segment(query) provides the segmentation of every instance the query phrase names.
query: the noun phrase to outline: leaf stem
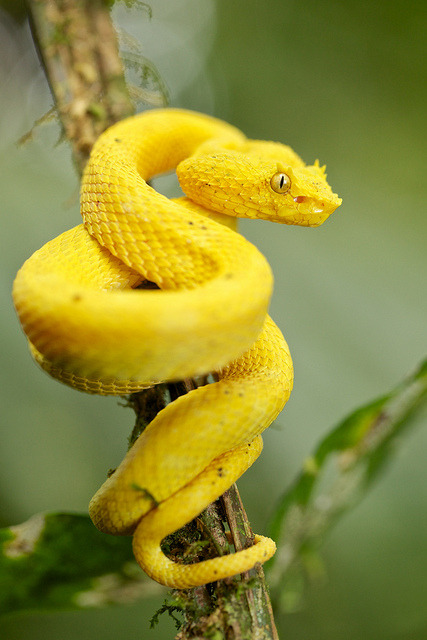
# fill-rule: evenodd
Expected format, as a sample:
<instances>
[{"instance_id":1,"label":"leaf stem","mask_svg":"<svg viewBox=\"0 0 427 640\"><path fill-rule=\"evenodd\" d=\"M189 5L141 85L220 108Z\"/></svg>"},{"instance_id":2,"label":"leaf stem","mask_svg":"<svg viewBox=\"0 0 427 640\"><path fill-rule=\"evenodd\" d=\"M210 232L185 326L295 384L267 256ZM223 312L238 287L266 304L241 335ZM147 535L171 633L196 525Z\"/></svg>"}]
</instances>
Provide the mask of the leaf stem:
<instances>
[{"instance_id":1,"label":"leaf stem","mask_svg":"<svg viewBox=\"0 0 427 640\"><path fill-rule=\"evenodd\" d=\"M287 593L293 594L295 581L301 586L305 580L299 579L299 575L319 573L320 562L316 554L326 534L343 514L366 494L385 466L391 459L395 451L397 440L410 425L412 415L427 400L427 360L420 364L416 371L389 393L358 409L347 417L325 436L314 452L306 461L303 469L292 485L280 498L269 532L279 544L277 553L269 563L269 578L276 592L280 591L282 602L287 601ZM291 599L293 608L296 601L294 593Z\"/></svg>"}]
</instances>

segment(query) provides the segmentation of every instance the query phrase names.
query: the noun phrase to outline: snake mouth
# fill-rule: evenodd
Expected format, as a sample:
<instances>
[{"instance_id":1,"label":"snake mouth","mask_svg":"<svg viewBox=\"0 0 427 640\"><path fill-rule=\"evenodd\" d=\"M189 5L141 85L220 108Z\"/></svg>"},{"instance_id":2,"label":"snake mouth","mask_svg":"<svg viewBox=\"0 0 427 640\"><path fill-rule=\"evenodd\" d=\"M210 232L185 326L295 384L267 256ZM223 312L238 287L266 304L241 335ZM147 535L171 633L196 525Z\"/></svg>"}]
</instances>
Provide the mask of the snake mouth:
<instances>
[{"instance_id":1,"label":"snake mouth","mask_svg":"<svg viewBox=\"0 0 427 640\"><path fill-rule=\"evenodd\" d=\"M306 207L309 212L314 213L322 213L327 207L326 203L320 203L312 199L307 196L297 196L293 198L294 202L298 204L304 204L307 206L301 209L303 211Z\"/></svg>"},{"instance_id":2,"label":"snake mouth","mask_svg":"<svg viewBox=\"0 0 427 640\"><path fill-rule=\"evenodd\" d=\"M328 202L320 202L307 196L299 195L292 198L297 205L303 205L296 207L300 214L321 214L327 210L328 210Z\"/></svg>"},{"instance_id":3,"label":"snake mouth","mask_svg":"<svg viewBox=\"0 0 427 640\"><path fill-rule=\"evenodd\" d=\"M287 166L286 172L289 176L291 181L291 186L289 194L292 197L288 201L294 211L295 216L293 224L298 224L304 226L317 226L323 223L334 210L341 204L341 200L337 195L333 193L326 180L325 168L316 164L309 166L292 168Z\"/></svg>"},{"instance_id":4,"label":"snake mouth","mask_svg":"<svg viewBox=\"0 0 427 640\"><path fill-rule=\"evenodd\" d=\"M337 205L335 205L325 199L321 200L303 195L291 196L294 203L294 214L292 218L292 224L297 224L301 226L309 226L313 227L318 226L324 222L335 209Z\"/></svg>"}]
</instances>

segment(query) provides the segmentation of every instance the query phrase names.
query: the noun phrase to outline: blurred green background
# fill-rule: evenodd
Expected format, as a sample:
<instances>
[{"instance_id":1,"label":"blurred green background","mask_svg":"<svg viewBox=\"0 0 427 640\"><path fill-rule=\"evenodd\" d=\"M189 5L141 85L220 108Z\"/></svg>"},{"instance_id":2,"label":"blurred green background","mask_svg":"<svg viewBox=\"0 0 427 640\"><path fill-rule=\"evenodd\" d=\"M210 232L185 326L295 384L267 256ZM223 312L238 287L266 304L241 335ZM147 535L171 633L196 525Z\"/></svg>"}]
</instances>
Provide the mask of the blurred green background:
<instances>
[{"instance_id":1,"label":"blurred green background","mask_svg":"<svg viewBox=\"0 0 427 640\"><path fill-rule=\"evenodd\" d=\"M263 251L272 265L276 281L272 313L289 342L295 363L296 383L291 400L275 426L266 433L264 454L254 468L238 483L255 530L263 533L279 493L288 485L319 438L350 410L387 391L420 361L426 350L426 310L425 279L427 226L425 172L426 2L333 0L270 1L242 0L153 0L151 21L144 10L114 9L116 23L139 41L144 55L156 65L170 92L171 104L212 113L235 124L250 137L288 142L306 161L326 163L331 184L345 203L320 229L287 228L260 222L243 222L240 230ZM14 275L24 260L46 241L79 222L78 185L66 144L58 144L59 127L52 123L36 130L34 141L21 148L15 143L52 104L26 24L20 26L0 11L0 196L2 220L1 277L2 308L0 337L3 360L1 371L0 526L15 524L42 510L86 510L90 497L124 453L133 415L114 400L82 395L49 379L32 364L11 304L10 291ZM302 610L277 619L281 636L295 640L362 640L419 640L427 638L427 609L425 583L427 568L426 411L400 444L398 454L372 493L337 526L323 547L327 577L309 590ZM162 600L154 598L132 606L99 611L13 617L2 623L1 639L172 638L175 630L166 620L153 632L146 622Z\"/></svg>"}]
</instances>

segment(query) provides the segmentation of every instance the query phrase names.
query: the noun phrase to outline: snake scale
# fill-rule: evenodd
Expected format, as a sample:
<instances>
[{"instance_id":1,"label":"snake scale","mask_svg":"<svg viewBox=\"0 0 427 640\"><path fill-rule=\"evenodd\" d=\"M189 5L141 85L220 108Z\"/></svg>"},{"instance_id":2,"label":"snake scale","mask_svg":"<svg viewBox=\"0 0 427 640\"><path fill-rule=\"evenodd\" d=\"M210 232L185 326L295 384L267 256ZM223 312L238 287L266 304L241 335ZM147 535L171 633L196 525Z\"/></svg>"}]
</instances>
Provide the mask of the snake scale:
<instances>
[{"instance_id":1,"label":"snake scale","mask_svg":"<svg viewBox=\"0 0 427 640\"><path fill-rule=\"evenodd\" d=\"M13 291L14 303L35 360L52 376L78 389L99 394L127 394L159 383L216 372L218 381L196 389L167 405L144 430L114 473L105 482L90 502L90 516L99 530L116 535L132 535L135 558L146 573L161 584L186 589L246 571L275 554L275 542L257 535L252 547L238 552L188 565L169 560L160 549L163 538L186 524L221 494L253 463L262 450L261 432L271 424L286 403L292 387L293 369L288 347L279 329L267 314L274 279L264 255L234 230L236 216L312 227L320 224L342 203L327 183L324 167L305 164L290 147L278 143L248 140L238 129L213 117L178 109L151 110L117 123L100 136L95 144L82 179L81 208L83 223L49 242L26 261L16 276ZM170 200L153 189L147 182L156 175L175 170L186 197ZM156 291L137 288L145 279L158 285Z\"/></svg>"}]
</instances>

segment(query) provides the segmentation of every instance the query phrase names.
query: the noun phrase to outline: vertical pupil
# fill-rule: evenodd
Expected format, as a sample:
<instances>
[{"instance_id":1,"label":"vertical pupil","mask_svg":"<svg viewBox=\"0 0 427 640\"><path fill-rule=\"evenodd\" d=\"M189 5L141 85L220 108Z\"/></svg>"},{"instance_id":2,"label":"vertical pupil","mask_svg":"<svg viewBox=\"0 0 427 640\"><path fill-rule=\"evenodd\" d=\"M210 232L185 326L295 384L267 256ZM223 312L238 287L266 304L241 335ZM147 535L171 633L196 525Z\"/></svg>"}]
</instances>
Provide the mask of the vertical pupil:
<instances>
[{"instance_id":1,"label":"vertical pupil","mask_svg":"<svg viewBox=\"0 0 427 640\"><path fill-rule=\"evenodd\" d=\"M280 188L283 188L284 182L285 182L283 173L281 176L280 183Z\"/></svg>"}]
</instances>

